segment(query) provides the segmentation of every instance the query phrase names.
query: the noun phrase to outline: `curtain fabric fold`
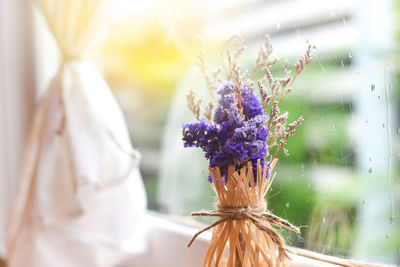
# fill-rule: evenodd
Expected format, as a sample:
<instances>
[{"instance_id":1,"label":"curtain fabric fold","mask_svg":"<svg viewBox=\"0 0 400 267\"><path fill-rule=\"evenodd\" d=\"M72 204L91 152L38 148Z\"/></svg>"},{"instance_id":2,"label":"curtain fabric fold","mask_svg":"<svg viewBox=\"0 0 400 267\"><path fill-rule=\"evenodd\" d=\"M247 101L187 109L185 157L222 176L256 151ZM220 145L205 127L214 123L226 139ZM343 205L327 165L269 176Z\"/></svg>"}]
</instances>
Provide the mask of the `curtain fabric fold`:
<instances>
[{"instance_id":1,"label":"curtain fabric fold","mask_svg":"<svg viewBox=\"0 0 400 267\"><path fill-rule=\"evenodd\" d=\"M64 57L64 61L44 96L38 104L30 132L21 174L11 211L7 236L8 267L31 266L111 266L121 261L128 255L144 251L146 196L138 168L140 154L132 148L123 116L108 86L93 64L84 59L85 53L99 36L106 26L111 2L103 0L37 0L38 5L43 13Z\"/></svg>"}]
</instances>

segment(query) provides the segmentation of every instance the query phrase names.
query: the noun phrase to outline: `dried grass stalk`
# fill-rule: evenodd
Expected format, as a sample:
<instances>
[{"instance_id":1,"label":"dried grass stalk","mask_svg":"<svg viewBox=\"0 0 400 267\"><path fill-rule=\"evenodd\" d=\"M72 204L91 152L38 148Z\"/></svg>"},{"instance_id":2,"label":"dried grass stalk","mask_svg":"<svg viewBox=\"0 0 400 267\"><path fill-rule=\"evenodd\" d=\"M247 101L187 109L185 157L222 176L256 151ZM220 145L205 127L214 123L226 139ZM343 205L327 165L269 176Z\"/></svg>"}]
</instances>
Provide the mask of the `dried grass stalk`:
<instances>
[{"instance_id":1,"label":"dried grass stalk","mask_svg":"<svg viewBox=\"0 0 400 267\"><path fill-rule=\"evenodd\" d=\"M209 226L198 232L192 239L188 245L189 248L198 235L207 230L214 228L212 238L205 259L204 266L208 267L215 266L226 266L230 267L245 266L252 266L256 267L265 266L277 267L281 266L285 266L285 262L290 259L287 253L288 250L283 239L280 235L272 226L273 225L286 228L300 234L299 229L288 222L272 214L266 210L265 196L271 185L273 178L266 179L267 173L267 168L263 169L258 161L257 173L253 174L251 163L244 167L239 171L235 171L234 167L230 166L228 170L228 176L226 184L221 176L219 168L209 168L212 179L212 184L218 198L217 208L213 211L204 211L192 213L192 216L211 216L218 217L217 221ZM270 171L275 166L277 159L271 165Z\"/></svg>"}]
</instances>

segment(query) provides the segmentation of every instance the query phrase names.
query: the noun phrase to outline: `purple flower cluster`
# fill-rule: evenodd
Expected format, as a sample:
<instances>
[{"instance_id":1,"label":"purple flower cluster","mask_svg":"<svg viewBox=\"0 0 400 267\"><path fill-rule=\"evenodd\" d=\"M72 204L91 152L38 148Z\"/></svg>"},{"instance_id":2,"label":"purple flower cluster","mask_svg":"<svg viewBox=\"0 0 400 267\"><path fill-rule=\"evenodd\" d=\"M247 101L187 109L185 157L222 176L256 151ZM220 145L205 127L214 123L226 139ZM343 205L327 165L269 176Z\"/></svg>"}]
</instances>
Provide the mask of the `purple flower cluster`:
<instances>
[{"instance_id":1,"label":"purple flower cluster","mask_svg":"<svg viewBox=\"0 0 400 267\"><path fill-rule=\"evenodd\" d=\"M219 167L223 176L226 176L228 168L232 164L238 169L251 160L253 167L255 172L257 168L257 160L260 159L261 165L269 167L269 162L264 161L267 154L267 148L266 144L268 133L268 129L266 125L266 117L260 101L256 94L244 86L241 100L241 104L243 108L243 114L240 113L235 103L234 88L234 84L230 82L226 82L217 92L219 96L218 105L215 110L213 119L213 123L208 124L203 119L197 122L189 124L183 124L183 139L185 147L201 147L205 152L205 156L210 162L210 167Z\"/></svg>"}]
</instances>

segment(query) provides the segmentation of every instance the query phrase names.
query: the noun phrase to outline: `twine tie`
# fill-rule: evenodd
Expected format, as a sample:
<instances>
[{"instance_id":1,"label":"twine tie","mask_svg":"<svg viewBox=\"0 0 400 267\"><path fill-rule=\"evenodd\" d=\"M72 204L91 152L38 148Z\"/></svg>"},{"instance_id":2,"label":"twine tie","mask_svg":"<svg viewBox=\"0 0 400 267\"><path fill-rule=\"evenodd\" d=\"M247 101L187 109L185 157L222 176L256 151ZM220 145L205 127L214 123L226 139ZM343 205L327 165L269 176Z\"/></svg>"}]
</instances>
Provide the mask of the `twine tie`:
<instances>
[{"instance_id":1,"label":"twine tie","mask_svg":"<svg viewBox=\"0 0 400 267\"><path fill-rule=\"evenodd\" d=\"M280 257L288 257L283 238L279 234L271 225L274 225L286 228L298 234L300 234L299 228L293 225L286 220L279 217L266 210L266 206L265 202L242 206L227 206L217 205L216 209L212 211L203 211L192 213L191 216L219 217L217 221L197 232L186 247L190 247L196 238L202 233L215 227L220 224L228 221L241 220L249 220L260 230L268 234L272 241L278 248L280 253Z\"/></svg>"}]
</instances>

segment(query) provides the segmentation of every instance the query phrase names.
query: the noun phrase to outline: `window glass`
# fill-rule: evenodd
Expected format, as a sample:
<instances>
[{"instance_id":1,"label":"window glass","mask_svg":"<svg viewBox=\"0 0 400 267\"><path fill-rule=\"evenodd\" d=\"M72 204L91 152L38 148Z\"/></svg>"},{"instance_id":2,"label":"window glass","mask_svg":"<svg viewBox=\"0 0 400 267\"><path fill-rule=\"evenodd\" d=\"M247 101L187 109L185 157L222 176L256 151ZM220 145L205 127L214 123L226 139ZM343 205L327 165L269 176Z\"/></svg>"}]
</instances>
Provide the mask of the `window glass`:
<instances>
[{"instance_id":1,"label":"window glass","mask_svg":"<svg viewBox=\"0 0 400 267\"><path fill-rule=\"evenodd\" d=\"M93 56L104 74L123 110L129 127L133 145L142 153L141 171L147 191L149 208L176 216L187 216L194 211L213 208L215 197L202 172L207 170L207 163L201 151L183 147L181 123L196 120L186 105L186 94L191 88L206 101L208 97L200 70L195 64L198 47L198 35L202 36L207 61L211 70L222 64L220 53L224 43L233 33L239 33L245 40L247 50L241 62L243 68L251 69L265 34L270 34L276 55L281 59L273 70L277 73L282 70L285 57L293 64L304 51L308 42L316 46L315 60L296 81L293 92L280 107L282 111L288 110L291 122L303 114L305 121L288 143L289 157L281 155L276 171L277 175L268 198L268 208L274 213L301 227L302 234L300 238L288 232L282 232L290 244L331 255L385 263L400 263L400 168L399 73L398 69L399 23L399 1L347 0L323 1L306 0L264 1L255 0L215 1L181 1L150 1L146 5L132 4L121 5L121 10L128 13L116 21L100 49L93 52Z\"/></svg>"}]
</instances>

